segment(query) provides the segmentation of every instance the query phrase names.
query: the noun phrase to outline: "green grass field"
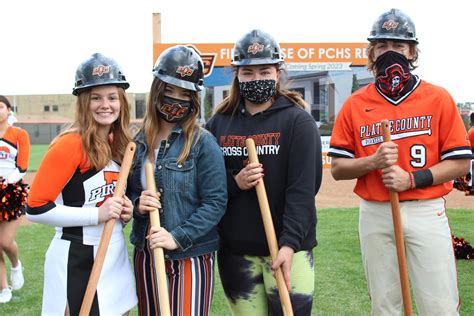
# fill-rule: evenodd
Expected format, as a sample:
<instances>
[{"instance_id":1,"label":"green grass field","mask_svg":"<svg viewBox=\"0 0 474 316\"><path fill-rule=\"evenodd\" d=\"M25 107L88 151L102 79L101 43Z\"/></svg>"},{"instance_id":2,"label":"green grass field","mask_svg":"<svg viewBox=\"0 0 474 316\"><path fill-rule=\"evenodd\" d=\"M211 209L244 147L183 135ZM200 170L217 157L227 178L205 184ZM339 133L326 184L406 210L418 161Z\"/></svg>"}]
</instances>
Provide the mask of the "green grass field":
<instances>
[{"instance_id":1,"label":"green grass field","mask_svg":"<svg viewBox=\"0 0 474 316\"><path fill-rule=\"evenodd\" d=\"M30 157L28 167L28 171L32 172L37 171L38 168L40 163L44 156L49 145L31 145L30 150Z\"/></svg>"},{"instance_id":2,"label":"green grass field","mask_svg":"<svg viewBox=\"0 0 474 316\"><path fill-rule=\"evenodd\" d=\"M314 251L316 277L315 282L316 293L314 302L313 315L370 315L370 304L367 292L360 255L357 229L358 223L358 209L324 209L318 211L318 235L319 245ZM55 229L44 225L34 224L27 226L21 226L18 232L17 239L20 248L22 261L25 268L25 286L20 290L15 292L11 302L0 305L0 315L40 315L42 295L44 256ZM461 315L474 315L474 261L458 260L459 288L462 302ZM473 210L450 209L448 213L452 230L456 236L463 236L469 241L474 241L474 229L473 224L474 214ZM223 293L219 278L216 272L215 292L212 307L212 315L230 315ZM128 238L130 224L125 231ZM136 309L130 314L137 315Z\"/></svg>"},{"instance_id":3,"label":"green grass field","mask_svg":"<svg viewBox=\"0 0 474 316\"><path fill-rule=\"evenodd\" d=\"M358 214L357 209L324 209L318 211L318 236L319 246L314 249L315 267L315 285L316 291L313 311L313 315L370 315L370 305L361 261L357 229L358 225ZM25 274L26 282L24 288L15 292L12 301L7 304L0 305L0 315L40 315L42 291L44 255L55 230L51 227L36 224L28 226L21 226L18 232L17 241L20 247L22 261L25 268ZM468 315L474 314L474 261L458 260L458 268L459 286L462 303L461 314ZM474 219L474 212L470 210L453 209L448 211L450 222L454 235L465 237L469 242L474 242L474 228L472 224ZM230 315L220 282L217 272L212 311L213 315ZM49 145L32 145L30 154L29 171L36 171ZM126 236L128 237L130 225L126 228ZM132 310L132 315L137 315L136 310Z\"/></svg>"}]
</instances>

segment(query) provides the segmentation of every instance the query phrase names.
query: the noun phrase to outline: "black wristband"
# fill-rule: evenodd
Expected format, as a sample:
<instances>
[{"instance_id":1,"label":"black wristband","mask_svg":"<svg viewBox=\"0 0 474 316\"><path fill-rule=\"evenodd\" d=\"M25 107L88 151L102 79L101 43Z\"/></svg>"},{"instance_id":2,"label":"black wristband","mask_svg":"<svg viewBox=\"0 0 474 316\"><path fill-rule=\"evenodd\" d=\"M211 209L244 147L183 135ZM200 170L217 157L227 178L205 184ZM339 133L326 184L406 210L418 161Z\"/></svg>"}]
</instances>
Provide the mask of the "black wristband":
<instances>
[{"instance_id":1,"label":"black wristband","mask_svg":"<svg viewBox=\"0 0 474 316\"><path fill-rule=\"evenodd\" d=\"M430 169L423 169L421 170L412 172L415 186L415 188L421 188L425 187L430 186L433 184L433 177L432 173Z\"/></svg>"}]
</instances>

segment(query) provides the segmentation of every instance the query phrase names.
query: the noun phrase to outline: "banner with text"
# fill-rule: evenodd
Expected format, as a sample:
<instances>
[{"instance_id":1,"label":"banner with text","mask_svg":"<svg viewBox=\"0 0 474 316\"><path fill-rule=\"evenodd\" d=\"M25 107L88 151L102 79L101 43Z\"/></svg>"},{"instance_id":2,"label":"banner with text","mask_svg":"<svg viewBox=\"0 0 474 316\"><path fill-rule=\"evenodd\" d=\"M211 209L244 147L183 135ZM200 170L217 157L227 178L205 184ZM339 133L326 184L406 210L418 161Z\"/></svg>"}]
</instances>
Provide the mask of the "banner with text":
<instances>
[{"instance_id":1,"label":"banner with text","mask_svg":"<svg viewBox=\"0 0 474 316\"><path fill-rule=\"evenodd\" d=\"M281 43L282 52L289 71L321 71L350 70L350 66L365 66L367 59L366 51L367 43ZM194 43L190 44L180 44L192 46L198 51L202 58L205 65L205 76L211 75L213 67L223 67L230 66L234 44L228 43L215 43L211 44L205 43ZM177 43L154 43L153 52L153 63L166 48L177 45Z\"/></svg>"},{"instance_id":2,"label":"banner with text","mask_svg":"<svg viewBox=\"0 0 474 316\"><path fill-rule=\"evenodd\" d=\"M331 166L331 157L327 156L330 146L330 136L321 136L322 154L322 158L323 168L330 168Z\"/></svg>"}]
</instances>

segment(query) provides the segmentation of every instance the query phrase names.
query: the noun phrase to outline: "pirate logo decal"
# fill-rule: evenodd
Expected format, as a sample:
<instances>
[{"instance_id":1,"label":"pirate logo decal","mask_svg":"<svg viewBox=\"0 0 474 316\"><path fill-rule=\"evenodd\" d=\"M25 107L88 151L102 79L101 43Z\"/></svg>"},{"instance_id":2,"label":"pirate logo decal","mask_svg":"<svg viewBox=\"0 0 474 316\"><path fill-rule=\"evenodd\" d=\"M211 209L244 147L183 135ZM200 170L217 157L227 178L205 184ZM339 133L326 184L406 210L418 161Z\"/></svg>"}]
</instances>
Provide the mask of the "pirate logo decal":
<instances>
[{"instance_id":1,"label":"pirate logo decal","mask_svg":"<svg viewBox=\"0 0 474 316\"><path fill-rule=\"evenodd\" d=\"M186 109L182 107L180 103L174 103L172 104L163 104L160 110L161 112L165 114L168 120L173 120L177 118L179 118L185 113Z\"/></svg>"},{"instance_id":2,"label":"pirate logo decal","mask_svg":"<svg viewBox=\"0 0 474 316\"><path fill-rule=\"evenodd\" d=\"M385 94L396 98L400 96L411 76L410 73L405 73L401 65L397 64L393 64L386 69L384 75L377 76L377 81L379 89Z\"/></svg>"},{"instance_id":3,"label":"pirate logo decal","mask_svg":"<svg viewBox=\"0 0 474 316\"><path fill-rule=\"evenodd\" d=\"M194 69L189 66L185 65L186 66L179 66L175 72L181 75L181 77L192 76Z\"/></svg>"},{"instance_id":4,"label":"pirate logo decal","mask_svg":"<svg viewBox=\"0 0 474 316\"><path fill-rule=\"evenodd\" d=\"M101 64L96 67L93 68L92 76L93 75L98 75L100 78L103 74L108 73L109 73L110 69L110 67Z\"/></svg>"},{"instance_id":5,"label":"pirate logo decal","mask_svg":"<svg viewBox=\"0 0 474 316\"><path fill-rule=\"evenodd\" d=\"M170 97L164 96L161 101L161 106L159 109L159 113L162 118L166 121L172 123L178 122L182 120L187 117L190 112L192 111L191 106L191 102L189 101L181 100Z\"/></svg>"},{"instance_id":6,"label":"pirate logo decal","mask_svg":"<svg viewBox=\"0 0 474 316\"><path fill-rule=\"evenodd\" d=\"M253 44L249 46L247 52L252 54L255 55L260 52L263 52L264 48L264 45L257 43L253 43Z\"/></svg>"},{"instance_id":7,"label":"pirate logo decal","mask_svg":"<svg viewBox=\"0 0 474 316\"><path fill-rule=\"evenodd\" d=\"M386 29L388 31L392 29L396 29L398 27L399 23L393 20L388 20L383 23L382 28Z\"/></svg>"}]
</instances>

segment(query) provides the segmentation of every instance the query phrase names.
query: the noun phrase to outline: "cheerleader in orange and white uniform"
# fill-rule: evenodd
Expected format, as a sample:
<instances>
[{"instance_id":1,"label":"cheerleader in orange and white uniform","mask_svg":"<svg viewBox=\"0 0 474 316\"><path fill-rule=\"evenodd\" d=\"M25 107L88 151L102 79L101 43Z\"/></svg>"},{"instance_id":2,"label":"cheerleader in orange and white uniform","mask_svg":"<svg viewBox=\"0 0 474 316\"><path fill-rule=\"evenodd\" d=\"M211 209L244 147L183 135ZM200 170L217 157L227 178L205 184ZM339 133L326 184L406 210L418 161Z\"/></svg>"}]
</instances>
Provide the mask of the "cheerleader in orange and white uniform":
<instances>
[{"instance_id":1,"label":"cheerleader in orange and white uniform","mask_svg":"<svg viewBox=\"0 0 474 316\"><path fill-rule=\"evenodd\" d=\"M127 251L123 227L132 217L132 204L128 198L113 195L126 146L131 139L128 132L129 116L129 105L124 91L129 85L118 64L112 59L100 54L94 54L79 66L76 73L76 84L72 94L77 95L76 110L76 119L70 128L60 134L52 143L41 164L32 184L28 200L27 215L31 221L55 226L56 233L46 253L45 259L42 315L63 315L69 311L70 315L78 315L81 308L83 299L105 223L111 218L118 219L115 223L101 272L90 315L126 315L137 303L133 274Z\"/></svg>"},{"instance_id":2,"label":"cheerleader in orange and white uniform","mask_svg":"<svg viewBox=\"0 0 474 316\"><path fill-rule=\"evenodd\" d=\"M18 290L23 286L24 282L21 263L19 259L19 253L18 246L15 240L18 227L21 221L17 220L25 213L24 209L28 188L27 184L21 181L26 172L29 156L30 145L29 141L29 137L26 131L20 128L9 125L12 109L11 105L6 97L0 95L0 303L6 303L11 300L12 294L12 290ZM8 283L6 269L3 253L4 251L10 260L11 264L10 287Z\"/></svg>"}]
</instances>

